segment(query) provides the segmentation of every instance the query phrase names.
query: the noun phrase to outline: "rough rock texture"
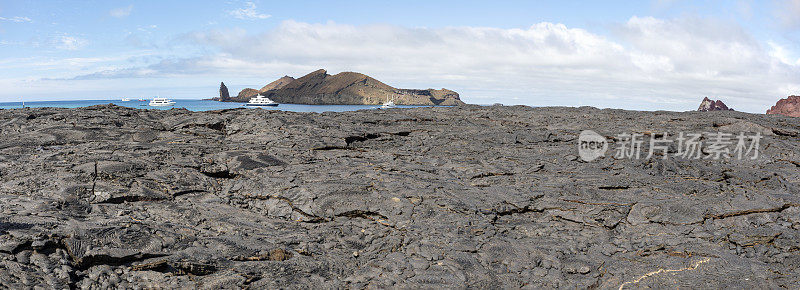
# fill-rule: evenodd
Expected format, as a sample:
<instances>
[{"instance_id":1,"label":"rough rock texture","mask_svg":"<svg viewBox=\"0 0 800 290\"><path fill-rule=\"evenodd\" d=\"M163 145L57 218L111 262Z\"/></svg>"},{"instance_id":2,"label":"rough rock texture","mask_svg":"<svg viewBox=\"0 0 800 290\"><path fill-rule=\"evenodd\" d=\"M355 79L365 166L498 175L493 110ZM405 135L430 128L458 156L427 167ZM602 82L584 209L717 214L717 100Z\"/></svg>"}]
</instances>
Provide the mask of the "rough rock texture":
<instances>
[{"instance_id":1,"label":"rough rock texture","mask_svg":"<svg viewBox=\"0 0 800 290\"><path fill-rule=\"evenodd\" d=\"M779 100L776 105L767 110L766 114L779 114L792 117L800 117L800 96L790 96L786 98Z\"/></svg>"},{"instance_id":2,"label":"rough rock texture","mask_svg":"<svg viewBox=\"0 0 800 290\"><path fill-rule=\"evenodd\" d=\"M225 85L224 82L221 82L219 93L220 93L219 100L222 101L226 101L230 100L230 95L228 89Z\"/></svg>"},{"instance_id":3,"label":"rough rock texture","mask_svg":"<svg viewBox=\"0 0 800 290\"><path fill-rule=\"evenodd\" d=\"M343 105L354 104L379 105L390 99L399 105L435 105L452 106L464 104L456 92L445 89L438 90L434 89L419 90L411 89L398 89L387 85L375 79L360 73L350 72L344 72L334 75L328 75L325 70L321 69L297 79L286 76L269 84L258 91L249 88L242 91L239 96L226 101L246 102L253 96L260 93L279 103L308 104L339 104Z\"/></svg>"},{"instance_id":4,"label":"rough rock texture","mask_svg":"<svg viewBox=\"0 0 800 290\"><path fill-rule=\"evenodd\" d=\"M266 92L270 90L274 90L282 88L291 82L295 80L293 77L288 76L284 76L284 77L278 79L266 85L259 90L261 92Z\"/></svg>"},{"instance_id":5,"label":"rough rock texture","mask_svg":"<svg viewBox=\"0 0 800 290\"><path fill-rule=\"evenodd\" d=\"M247 109L206 112L143 110L106 105L79 109L48 108L0 110L0 282L2 288L268 288L625 288L798 288L800 274L800 119L725 111L705 113L642 112L585 108L533 108L517 106L425 108L314 114ZM590 128L607 137L626 132L762 132L761 157L756 160L615 159L609 156L587 163L577 158L577 135Z\"/></svg>"},{"instance_id":6,"label":"rough rock texture","mask_svg":"<svg viewBox=\"0 0 800 290\"><path fill-rule=\"evenodd\" d=\"M712 100L707 97L705 97L701 103L697 111L707 112L710 111L728 111L728 110L732 111L733 109L729 108L720 100Z\"/></svg>"}]
</instances>

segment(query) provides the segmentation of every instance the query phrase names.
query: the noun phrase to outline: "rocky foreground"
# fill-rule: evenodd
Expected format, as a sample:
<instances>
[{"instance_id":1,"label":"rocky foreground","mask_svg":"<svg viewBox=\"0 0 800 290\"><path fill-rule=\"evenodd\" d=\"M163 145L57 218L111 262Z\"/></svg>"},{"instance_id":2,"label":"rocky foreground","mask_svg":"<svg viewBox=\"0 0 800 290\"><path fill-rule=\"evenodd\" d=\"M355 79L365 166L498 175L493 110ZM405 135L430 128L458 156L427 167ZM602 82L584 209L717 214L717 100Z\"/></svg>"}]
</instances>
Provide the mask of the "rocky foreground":
<instances>
[{"instance_id":1,"label":"rocky foreground","mask_svg":"<svg viewBox=\"0 0 800 290\"><path fill-rule=\"evenodd\" d=\"M32 109L0 110L0 284L3 289L40 286L61 288L126 287L288 288L439 287L512 288L523 287L676 288L798 288L800 276L800 120L777 115L756 115L730 111L673 113L571 108L485 107L422 108L315 114L246 109L205 112L142 110L107 105L78 109ZM761 132L764 136L758 160L614 159L611 154L589 163L577 158L577 137L583 129L592 129L607 137L626 132Z\"/></svg>"}]
</instances>

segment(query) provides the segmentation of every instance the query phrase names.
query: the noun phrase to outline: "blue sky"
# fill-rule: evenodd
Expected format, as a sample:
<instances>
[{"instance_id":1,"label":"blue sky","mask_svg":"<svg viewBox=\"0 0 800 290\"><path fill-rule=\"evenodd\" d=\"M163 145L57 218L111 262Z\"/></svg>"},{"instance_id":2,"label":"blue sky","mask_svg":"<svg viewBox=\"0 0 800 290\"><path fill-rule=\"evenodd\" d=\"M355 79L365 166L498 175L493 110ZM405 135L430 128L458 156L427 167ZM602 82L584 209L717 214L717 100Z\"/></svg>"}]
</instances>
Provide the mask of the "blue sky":
<instances>
[{"instance_id":1,"label":"blue sky","mask_svg":"<svg viewBox=\"0 0 800 290\"><path fill-rule=\"evenodd\" d=\"M728 1L289 1L0 1L0 88L0 102L25 100L145 98L160 95L175 98L202 98L215 96L221 80L235 93L246 87L257 88L284 75L298 77L322 67L333 73L358 70L398 88L448 88L458 91L466 102L607 107L652 110L694 110L704 96L719 98L738 110L762 113L783 96L800 93L800 0Z\"/></svg>"}]
</instances>

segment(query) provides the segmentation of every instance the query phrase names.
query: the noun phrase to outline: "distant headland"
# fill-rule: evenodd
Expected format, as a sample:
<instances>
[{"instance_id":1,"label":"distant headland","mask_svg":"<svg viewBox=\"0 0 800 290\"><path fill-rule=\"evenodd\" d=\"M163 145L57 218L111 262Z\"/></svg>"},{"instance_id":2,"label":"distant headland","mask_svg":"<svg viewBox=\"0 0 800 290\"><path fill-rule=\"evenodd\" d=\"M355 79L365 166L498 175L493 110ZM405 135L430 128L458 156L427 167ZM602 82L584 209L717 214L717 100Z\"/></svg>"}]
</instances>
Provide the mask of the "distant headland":
<instances>
[{"instance_id":1,"label":"distant headland","mask_svg":"<svg viewBox=\"0 0 800 290\"><path fill-rule=\"evenodd\" d=\"M355 72L343 72L330 76L325 69L320 69L297 79L289 76L285 76L264 86L260 89L246 88L239 92L237 96L231 97L223 82L220 86L220 96L212 100L227 102L246 102L251 98L260 94L280 103L319 105L379 105L389 100L399 105L409 105L452 106L464 104L457 92L446 89L400 89L393 87L366 75Z\"/></svg>"}]
</instances>

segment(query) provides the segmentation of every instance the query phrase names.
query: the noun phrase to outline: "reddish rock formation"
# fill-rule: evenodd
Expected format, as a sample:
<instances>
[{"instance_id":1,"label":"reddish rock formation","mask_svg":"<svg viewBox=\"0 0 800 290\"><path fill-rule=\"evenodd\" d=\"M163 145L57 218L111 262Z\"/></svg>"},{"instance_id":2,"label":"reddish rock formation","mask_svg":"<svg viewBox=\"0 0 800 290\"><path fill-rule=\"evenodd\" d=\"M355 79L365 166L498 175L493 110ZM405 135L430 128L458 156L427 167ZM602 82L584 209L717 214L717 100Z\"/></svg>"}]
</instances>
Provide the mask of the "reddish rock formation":
<instances>
[{"instance_id":1,"label":"reddish rock formation","mask_svg":"<svg viewBox=\"0 0 800 290\"><path fill-rule=\"evenodd\" d=\"M765 113L767 114L779 114L792 117L800 117L800 96L793 95L786 98L780 100Z\"/></svg>"},{"instance_id":2,"label":"reddish rock formation","mask_svg":"<svg viewBox=\"0 0 800 290\"><path fill-rule=\"evenodd\" d=\"M720 100L712 100L707 97L705 97L701 103L697 111L707 112L708 111L726 111L728 110L733 111L733 109L729 108Z\"/></svg>"}]
</instances>

